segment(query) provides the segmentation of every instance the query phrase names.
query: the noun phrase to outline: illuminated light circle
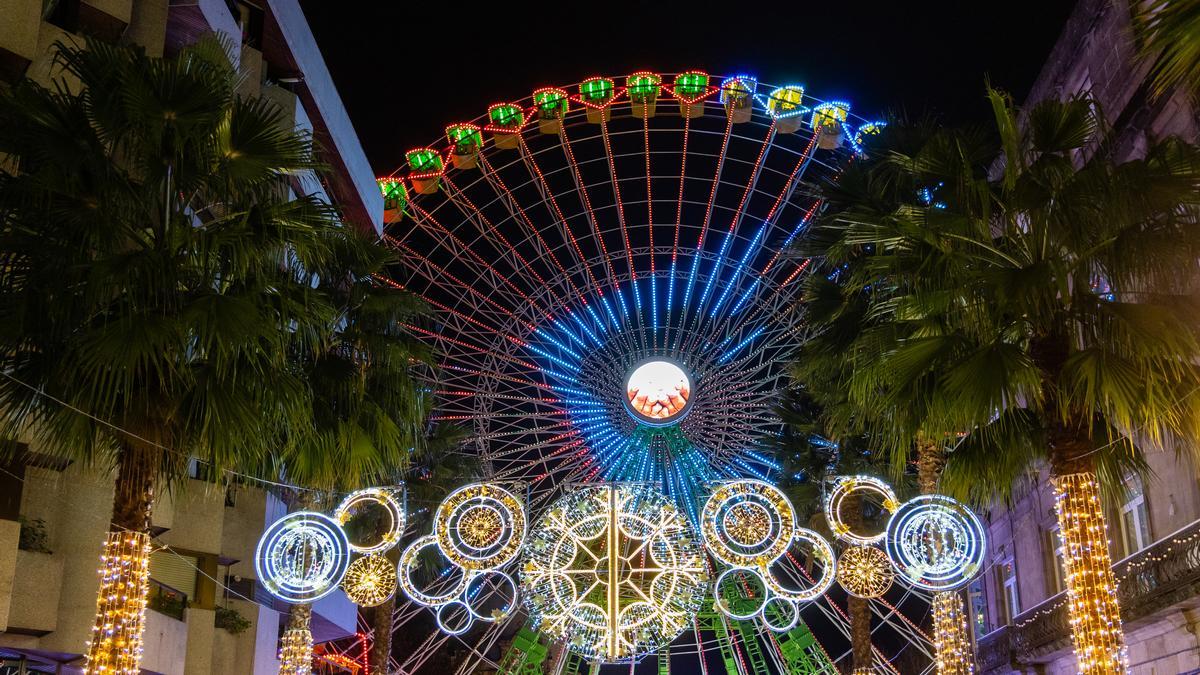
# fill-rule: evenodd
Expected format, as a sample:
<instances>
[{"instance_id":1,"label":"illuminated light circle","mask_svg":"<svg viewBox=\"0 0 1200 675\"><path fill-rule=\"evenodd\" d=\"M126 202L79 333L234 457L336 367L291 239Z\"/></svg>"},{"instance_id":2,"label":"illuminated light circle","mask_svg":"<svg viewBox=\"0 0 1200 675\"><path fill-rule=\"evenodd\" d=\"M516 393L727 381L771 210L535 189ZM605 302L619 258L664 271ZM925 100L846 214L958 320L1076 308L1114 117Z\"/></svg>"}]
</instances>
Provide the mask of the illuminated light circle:
<instances>
[{"instance_id":1,"label":"illuminated light circle","mask_svg":"<svg viewBox=\"0 0 1200 675\"><path fill-rule=\"evenodd\" d=\"M444 555L453 562L468 570L479 571L494 569L505 565L517 556L526 537L527 523L523 505L511 492L493 484L478 483L462 487L450 494L439 506L434 520L434 536Z\"/></svg>"},{"instance_id":2,"label":"illuminated light circle","mask_svg":"<svg viewBox=\"0 0 1200 675\"><path fill-rule=\"evenodd\" d=\"M505 619L517 605L518 595L517 585L510 575L497 571L488 571L476 574L470 580L464 592L463 600L474 618L487 622L495 622ZM490 603L494 602L497 597L504 597L501 607L489 607Z\"/></svg>"},{"instance_id":3,"label":"illuminated light circle","mask_svg":"<svg viewBox=\"0 0 1200 675\"><path fill-rule=\"evenodd\" d=\"M759 571L749 568L734 567L726 570L719 575L714 586L714 607L731 618L738 620L750 620L762 614L770 594L765 581Z\"/></svg>"},{"instance_id":4,"label":"illuminated light circle","mask_svg":"<svg viewBox=\"0 0 1200 675\"><path fill-rule=\"evenodd\" d=\"M688 520L666 496L647 486L625 484L584 486L552 503L531 532L522 560L520 578L521 595L536 628L588 658L608 662L636 658L669 643L691 625L704 597L708 582L702 548Z\"/></svg>"},{"instance_id":5,"label":"illuminated light circle","mask_svg":"<svg viewBox=\"0 0 1200 675\"><path fill-rule=\"evenodd\" d=\"M271 594L289 603L307 603L320 599L335 590L345 574L349 563L350 548L344 532L336 521L321 513L302 511L291 513L276 521L264 532L256 548L254 565L258 578Z\"/></svg>"},{"instance_id":6,"label":"illuminated light circle","mask_svg":"<svg viewBox=\"0 0 1200 675\"><path fill-rule=\"evenodd\" d=\"M397 567L381 555L362 556L351 562L343 578L342 587L348 599L355 604L362 607L373 607L384 603L394 595L398 587Z\"/></svg>"},{"instance_id":7,"label":"illuminated light circle","mask_svg":"<svg viewBox=\"0 0 1200 675\"><path fill-rule=\"evenodd\" d=\"M798 604L784 598L776 596L768 598L762 610L760 620L767 629L778 633L785 632L796 626L799 621L800 613Z\"/></svg>"},{"instance_id":8,"label":"illuminated light circle","mask_svg":"<svg viewBox=\"0 0 1200 675\"><path fill-rule=\"evenodd\" d=\"M774 594L793 602L807 602L817 599L832 587L838 572L838 566L832 546L819 534L809 529L797 528L793 541L789 543L788 550L773 562L764 566L763 575L768 589ZM791 545L796 543L808 544L809 550L802 560L791 554ZM813 579L806 568L809 557L821 565L818 578Z\"/></svg>"},{"instance_id":9,"label":"illuminated light circle","mask_svg":"<svg viewBox=\"0 0 1200 675\"><path fill-rule=\"evenodd\" d=\"M447 574L452 575L450 580L438 579L443 587L437 592L430 592L419 587L412 575L419 565L419 557L423 550L431 547L440 551L436 539L433 535L427 535L412 542L402 553L397 568L398 585L410 599L419 604L427 606L438 606L452 601L463 593L471 578L471 574L462 568L452 564L447 567Z\"/></svg>"},{"instance_id":10,"label":"illuminated light circle","mask_svg":"<svg viewBox=\"0 0 1200 675\"><path fill-rule=\"evenodd\" d=\"M903 504L889 520L886 541L887 553L896 569L909 584L925 589L937 591L952 590L970 581L981 569L986 552L986 533L978 517L969 509L952 498L940 495L921 495Z\"/></svg>"},{"instance_id":11,"label":"illuminated light circle","mask_svg":"<svg viewBox=\"0 0 1200 675\"><path fill-rule=\"evenodd\" d=\"M752 567L769 564L784 553L796 530L796 519L794 509L784 494L777 488L763 481L753 480L738 480L718 485L706 502L700 520L701 531L711 553L721 561L735 567Z\"/></svg>"},{"instance_id":12,"label":"illuminated light circle","mask_svg":"<svg viewBox=\"0 0 1200 675\"><path fill-rule=\"evenodd\" d=\"M892 586L894 575L887 554L881 549L870 546L850 546L843 551L837 563L837 581L846 592L860 598L869 599L881 597Z\"/></svg>"},{"instance_id":13,"label":"illuminated light circle","mask_svg":"<svg viewBox=\"0 0 1200 675\"><path fill-rule=\"evenodd\" d=\"M444 632L450 635L461 635L470 629L474 620L474 616L467 604L459 600L453 600L438 607L436 618L439 628Z\"/></svg>"},{"instance_id":14,"label":"illuminated light circle","mask_svg":"<svg viewBox=\"0 0 1200 675\"><path fill-rule=\"evenodd\" d=\"M368 488L353 492L344 499L334 512L334 518L344 530L355 515L357 510L374 505L382 508L387 515L387 522L378 542L372 543L349 541L350 548L356 552L366 555L384 552L397 544L403 535L406 522L406 515L403 507L392 491L381 488Z\"/></svg>"},{"instance_id":15,"label":"illuminated light circle","mask_svg":"<svg viewBox=\"0 0 1200 675\"><path fill-rule=\"evenodd\" d=\"M899 506L895 493L889 485L881 480L868 476L843 476L836 480L825 501L824 510L829 525L836 538L846 543L856 546L865 546L879 542L886 537L886 529L876 534L856 533L846 524L841 512L846 498L857 493L861 495L875 495L879 500L884 510L891 514L895 514Z\"/></svg>"},{"instance_id":16,"label":"illuminated light circle","mask_svg":"<svg viewBox=\"0 0 1200 675\"><path fill-rule=\"evenodd\" d=\"M677 363L667 358L655 357L638 363L626 378L624 403L628 412L641 423L652 426L664 426L676 423L688 414L693 400L693 383L686 371Z\"/></svg>"}]
</instances>

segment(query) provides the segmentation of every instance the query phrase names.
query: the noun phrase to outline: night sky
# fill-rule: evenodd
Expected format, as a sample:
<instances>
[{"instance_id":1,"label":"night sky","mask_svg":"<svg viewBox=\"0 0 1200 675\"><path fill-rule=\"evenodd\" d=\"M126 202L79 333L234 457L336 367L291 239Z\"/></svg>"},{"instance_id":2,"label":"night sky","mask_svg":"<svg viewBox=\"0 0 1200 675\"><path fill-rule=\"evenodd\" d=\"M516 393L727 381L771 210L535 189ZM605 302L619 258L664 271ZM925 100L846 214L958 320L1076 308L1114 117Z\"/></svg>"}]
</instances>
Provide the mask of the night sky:
<instances>
[{"instance_id":1,"label":"night sky","mask_svg":"<svg viewBox=\"0 0 1200 675\"><path fill-rule=\"evenodd\" d=\"M348 4L338 0L300 0L375 172L384 175L402 164L404 150L438 141L446 124L480 116L490 103L521 98L540 86L572 84L592 75L622 76L637 70L672 72L696 68L719 76L745 72L771 84L803 83L817 98L850 100L856 113L868 118L897 109L912 114L933 113L949 123L985 119L987 109L982 97L985 77L1023 99L1061 31L1073 3L1068 0L981 2L970 0L873 3L830 1L643 3L497 3L512 12L502 16L472 9L472 3L422 2Z\"/></svg>"}]
</instances>

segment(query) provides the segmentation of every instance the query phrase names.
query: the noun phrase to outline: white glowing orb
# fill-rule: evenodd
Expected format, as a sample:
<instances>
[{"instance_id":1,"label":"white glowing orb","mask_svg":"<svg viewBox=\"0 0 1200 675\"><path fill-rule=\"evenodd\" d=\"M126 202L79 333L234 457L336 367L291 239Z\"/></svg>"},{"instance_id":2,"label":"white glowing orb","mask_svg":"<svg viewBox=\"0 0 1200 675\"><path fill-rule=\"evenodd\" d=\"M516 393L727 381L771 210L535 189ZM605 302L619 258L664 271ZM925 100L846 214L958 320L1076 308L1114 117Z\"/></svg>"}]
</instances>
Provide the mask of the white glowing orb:
<instances>
[{"instance_id":1,"label":"white glowing orb","mask_svg":"<svg viewBox=\"0 0 1200 675\"><path fill-rule=\"evenodd\" d=\"M693 386L690 377L679 365L669 360L658 358L641 363L631 372L626 382L626 408L637 420L650 425L665 425L675 423L685 416L692 402Z\"/></svg>"}]
</instances>

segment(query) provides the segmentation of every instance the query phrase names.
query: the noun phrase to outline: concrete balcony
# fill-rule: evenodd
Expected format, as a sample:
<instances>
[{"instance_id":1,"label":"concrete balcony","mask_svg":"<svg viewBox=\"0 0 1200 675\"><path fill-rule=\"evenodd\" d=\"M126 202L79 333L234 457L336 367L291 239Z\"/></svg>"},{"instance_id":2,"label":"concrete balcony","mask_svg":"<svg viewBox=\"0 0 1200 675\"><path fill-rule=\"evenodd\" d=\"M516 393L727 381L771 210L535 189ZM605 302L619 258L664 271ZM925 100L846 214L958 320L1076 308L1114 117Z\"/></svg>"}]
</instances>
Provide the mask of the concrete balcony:
<instances>
[{"instance_id":1,"label":"concrete balcony","mask_svg":"<svg viewBox=\"0 0 1200 675\"><path fill-rule=\"evenodd\" d=\"M38 55L38 40L42 11L42 0L0 0L0 80L13 81L21 77L28 66Z\"/></svg>"},{"instance_id":2,"label":"concrete balcony","mask_svg":"<svg viewBox=\"0 0 1200 675\"><path fill-rule=\"evenodd\" d=\"M1168 614L1179 614L1178 609L1193 609L1200 604L1200 519L1145 549L1113 565L1118 584L1117 593L1126 634L1132 635ZM1013 623L980 638L977 644L977 659L982 673L1009 673L1015 667L1048 663L1071 649L1070 627L1065 593L1060 593L1015 617Z\"/></svg>"}]
</instances>

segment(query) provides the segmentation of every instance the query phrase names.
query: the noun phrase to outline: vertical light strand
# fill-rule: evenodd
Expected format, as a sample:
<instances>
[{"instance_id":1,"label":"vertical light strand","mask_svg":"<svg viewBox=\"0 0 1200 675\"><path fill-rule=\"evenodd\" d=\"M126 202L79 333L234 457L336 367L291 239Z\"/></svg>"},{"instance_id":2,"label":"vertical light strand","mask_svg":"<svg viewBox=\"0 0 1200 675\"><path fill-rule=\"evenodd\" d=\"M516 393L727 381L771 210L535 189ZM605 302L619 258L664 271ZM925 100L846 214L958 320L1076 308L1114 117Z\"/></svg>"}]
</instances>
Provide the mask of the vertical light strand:
<instances>
[{"instance_id":1,"label":"vertical light strand","mask_svg":"<svg viewBox=\"0 0 1200 675\"><path fill-rule=\"evenodd\" d=\"M310 675L312 671L313 645L313 638L310 630L306 628L288 628L284 633L281 640L279 675Z\"/></svg>"},{"instance_id":2,"label":"vertical light strand","mask_svg":"<svg viewBox=\"0 0 1200 675\"><path fill-rule=\"evenodd\" d=\"M85 672L89 674L109 674L132 675L140 672L146 609L149 592L149 561L151 546L149 535L144 532L109 532L103 547L96 615L89 643Z\"/></svg>"},{"instance_id":3,"label":"vertical light strand","mask_svg":"<svg viewBox=\"0 0 1200 675\"><path fill-rule=\"evenodd\" d=\"M947 591L934 594L932 606L933 611L935 656L938 675L973 675L975 671L965 612L961 595L957 592Z\"/></svg>"},{"instance_id":4,"label":"vertical light strand","mask_svg":"<svg viewBox=\"0 0 1200 675\"><path fill-rule=\"evenodd\" d=\"M1069 619L1079 672L1083 675L1113 675L1128 673L1128 660L1116 594L1116 581L1112 572L1106 523L1101 506L1098 484L1091 473L1077 473L1053 478L1053 482L1063 555L1064 574L1068 600Z\"/></svg>"}]
</instances>

